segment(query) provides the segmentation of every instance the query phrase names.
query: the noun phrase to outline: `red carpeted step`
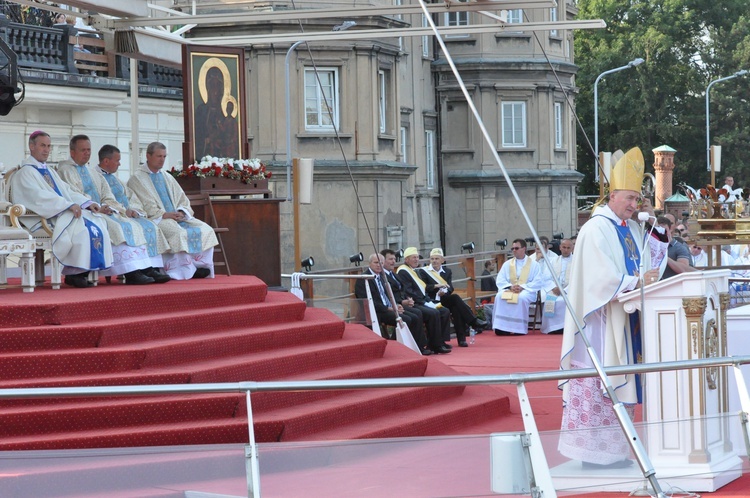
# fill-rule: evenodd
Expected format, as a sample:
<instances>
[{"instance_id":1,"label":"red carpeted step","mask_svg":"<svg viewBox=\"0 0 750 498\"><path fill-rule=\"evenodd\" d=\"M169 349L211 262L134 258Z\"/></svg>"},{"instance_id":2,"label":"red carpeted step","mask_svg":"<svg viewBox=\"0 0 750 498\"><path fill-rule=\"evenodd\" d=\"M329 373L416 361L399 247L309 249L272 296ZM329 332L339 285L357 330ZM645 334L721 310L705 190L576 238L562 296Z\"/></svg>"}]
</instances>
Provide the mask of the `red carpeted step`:
<instances>
[{"instance_id":1,"label":"red carpeted step","mask_svg":"<svg viewBox=\"0 0 750 498\"><path fill-rule=\"evenodd\" d=\"M337 440L373 438L433 436L455 433L465 429L476 421L482 422L489 419L499 417L510 413L510 399L506 396L500 396L483 386L467 386L461 397L452 397L434 402L428 405L413 407L402 407L398 411L361 421L334 427L327 431L319 431L304 439L317 440Z\"/></svg>"},{"instance_id":2,"label":"red carpeted step","mask_svg":"<svg viewBox=\"0 0 750 498\"><path fill-rule=\"evenodd\" d=\"M159 371L137 372L128 372L86 375L73 375L44 379L19 379L0 382L0 388L17 388L66 387L113 386L126 385L185 384L190 382L190 374L186 372L172 371L167 372ZM32 404L38 402L47 402L39 399L8 399L0 402L0 406L20 404Z\"/></svg>"},{"instance_id":3,"label":"red carpeted step","mask_svg":"<svg viewBox=\"0 0 750 498\"><path fill-rule=\"evenodd\" d=\"M5 438L21 436L54 435L69 432L77 432L120 427L131 427L164 423L177 423L194 420L232 418L236 416L239 404L245 404L245 394L208 394L200 396L148 396L137 398L100 400L88 398L64 405L20 407L3 410L0 414L0 437Z\"/></svg>"},{"instance_id":4,"label":"red carpeted step","mask_svg":"<svg viewBox=\"0 0 750 498\"><path fill-rule=\"evenodd\" d=\"M309 344L225 359L196 363L190 366L191 379L192 383L235 382L251 380L257 381L282 379L292 374L329 368L338 365L358 363L382 357L387 341L376 336L367 328L355 329L347 326L341 340L331 343Z\"/></svg>"},{"instance_id":5,"label":"red carpeted step","mask_svg":"<svg viewBox=\"0 0 750 498\"><path fill-rule=\"evenodd\" d=\"M411 350L392 341L388 341L384 356L376 361L343 365L290 376L283 379L287 381L302 380L322 380L355 379L401 377L420 377L424 374L427 364L427 358L416 354ZM280 391L255 393L252 397L252 405L255 413L260 413L265 411L300 405L307 402L336 397L345 395L349 391L341 390L320 390L316 391L302 391L284 392ZM246 405L242 404L238 408L241 414L245 415Z\"/></svg>"},{"instance_id":6,"label":"red carpeted step","mask_svg":"<svg viewBox=\"0 0 750 498\"><path fill-rule=\"evenodd\" d=\"M254 420L261 422L282 421L284 425L282 440L287 441L299 440L333 427L342 428L351 423L368 421L382 417L393 417L404 410L421 407L450 398L460 396L464 389L463 385L450 387L406 388L355 390L334 399L325 399L294 407L285 408L256 414Z\"/></svg>"},{"instance_id":7,"label":"red carpeted step","mask_svg":"<svg viewBox=\"0 0 750 498\"><path fill-rule=\"evenodd\" d=\"M263 302L267 293L267 286L261 280L251 276L224 277L219 275L216 279L204 279L200 281L173 281L164 285L141 286L105 285L89 290L62 289L58 291L42 288L38 292L7 296L0 308L0 323L4 327L26 327L50 324L57 325L116 318L129 318L140 313L150 313L154 310L181 310L187 312L201 307L208 308L245 303Z\"/></svg>"},{"instance_id":8,"label":"red carpeted step","mask_svg":"<svg viewBox=\"0 0 750 498\"><path fill-rule=\"evenodd\" d=\"M306 313L304 303L289 293L269 293L266 302L207 308L197 308L188 313L183 310L176 311L169 308L154 310L149 315L143 311L125 321L118 317L79 324L61 325L44 325L28 327L0 327L0 352L13 352L55 350L112 346L142 341L187 336L198 332L226 330L269 323L286 323L302 320ZM308 311L315 315L325 313L332 320L340 321L336 316L324 309L312 310Z\"/></svg>"},{"instance_id":9,"label":"red carpeted step","mask_svg":"<svg viewBox=\"0 0 750 498\"><path fill-rule=\"evenodd\" d=\"M246 419L211 419L177 423L147 425L136 428L131 427L92 430L58 435L54 440L45 435L26 437L11 437L0 440L0 451L19 450L33 450L79 448L102 448L136 446L164 446L198 444L222 444L242 442L246 443L249 439ZM256 424L256 433L272 440L279 437L283 425L274 421Z\"/></svg>"}]
</instances>

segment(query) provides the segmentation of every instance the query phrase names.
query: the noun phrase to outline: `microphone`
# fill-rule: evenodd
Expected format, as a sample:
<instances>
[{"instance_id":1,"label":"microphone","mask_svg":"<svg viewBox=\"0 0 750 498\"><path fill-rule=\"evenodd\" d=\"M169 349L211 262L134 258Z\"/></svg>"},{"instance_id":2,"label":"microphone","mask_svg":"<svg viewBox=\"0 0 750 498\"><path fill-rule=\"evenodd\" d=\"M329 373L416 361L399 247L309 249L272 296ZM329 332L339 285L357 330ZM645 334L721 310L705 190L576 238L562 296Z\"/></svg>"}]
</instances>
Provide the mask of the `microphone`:
<instances>
[{"instance_id":1,"label":"microphone","mask_svg":"<svg viewBox=\"0 0 750 498\"><path fill-rule=\"evenodd\" d=\"M640 222L644 222L648 221L652 219L656 220L656 216L651 216L648 212L643 211L638 213L638 219Z\"/></svg>"}]
</instances>

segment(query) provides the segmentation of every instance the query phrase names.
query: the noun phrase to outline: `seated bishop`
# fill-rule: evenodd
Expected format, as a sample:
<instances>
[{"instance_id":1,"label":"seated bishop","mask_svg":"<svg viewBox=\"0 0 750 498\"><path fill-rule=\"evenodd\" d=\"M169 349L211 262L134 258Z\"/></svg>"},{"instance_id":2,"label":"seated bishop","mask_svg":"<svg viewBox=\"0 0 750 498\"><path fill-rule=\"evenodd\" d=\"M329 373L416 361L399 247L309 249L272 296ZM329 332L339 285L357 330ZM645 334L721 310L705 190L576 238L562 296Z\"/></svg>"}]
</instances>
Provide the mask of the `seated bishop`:
<instances>
[{"instance_id":1,"label":"seated bishop","mask_svg":"<svg viewBox=\"0 0 750 498\"><path fill-rule=\"evenodd\" d=\"M99 274L106 276L124 275L126 284L135 284L164 283L171 279L159 270L163 267L162 255L168 248L167 241L153 222L140 216L137 212L126 208L116 199L108 183L97 169L88 165L91 154L91 143L87 135L75 135L70 142L70 159L58 163L58 173L73 189L101 205L113 247L113 267ZM104 160L108 167L119 167L119 150L113 146L104 146L102 150L110 151L109 157Z\"/></svg>"},{"instance_id":2,"label":"seated bishop","mask_svg":"<svg viewBox=\"0 0 750 498\"><path fill-rule=\"evenodd\" d=\"M128 181L127 185L139 200L149 219L155 222L166 237L170 247L168 252L163 255L165 271L172 279L206 278L214 276L213 251L218 242L212 227L195 218L189 200L180 186L172 175L162 171L167 155L166 146L158 141L148 145L145 164L139 166Z\"/></svg>"},{"instance_id":3,"label":"seated bishop","mask_svg":"<svg viewBox=\"0 0 750 498\"><path fill-rule=\"evenodd\" d=\"M515 239L512 244L513 257L504 263L498 274L496 283L499 290L494 303L492 327L497 335L528 334L528 322L530 305L536 301L537 294L542 286L542 280L538 263L533 258L526 255L526 241L522 239Z\"/></svg>"},{"instance_id":4,"label":"seated bishop","mask_svg":"<svg viewBox=\"0 0 750 498\"><path fill-rule=\"evenodd\" d=\"M25 217L20 221L33 234L42 232L42 218L53 226L52 255L62 263L66 285L83 288L93 285L87 277L91 270L105 270L112 265L113 258L111 245L104 216L99 214L101 208L99 204L74 190L61 179L59 175L45 164L51 151L51 136L43 131L35 131L30 135L29 142L30 155L10 178L10 201L23 205L34 212L36 216Z\"/></svg>"},{"instance_id":5,"label":"seated bishop","mask_svg":"<svg viewBox=\"0 0 750 498\"><path fill-rule=\"evenodd\" d=\"M543 310L542 317L541 332L545 334L562 334L564 327L566 308L564 300L561 295L560 288L555 284L554 279L549 278L543 283L542 296ZM560 256L554 259L551 263L554 273L563 290L566 290L570 280L570 273L572 266L572 253L573 247L571 239L565 239L560 242ZM546 265L543 261L538 264Z\"/></svg>"}]
</instances>

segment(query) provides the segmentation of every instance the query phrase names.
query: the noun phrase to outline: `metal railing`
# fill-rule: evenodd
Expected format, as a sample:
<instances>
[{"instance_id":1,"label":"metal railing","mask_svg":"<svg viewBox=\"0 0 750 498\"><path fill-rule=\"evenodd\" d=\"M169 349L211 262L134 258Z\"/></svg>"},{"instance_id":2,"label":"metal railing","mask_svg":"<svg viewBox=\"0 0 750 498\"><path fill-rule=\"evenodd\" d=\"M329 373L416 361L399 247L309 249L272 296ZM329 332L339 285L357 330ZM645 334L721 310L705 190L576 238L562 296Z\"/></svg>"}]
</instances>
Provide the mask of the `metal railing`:
<instances>
[{"instance_id":1,"label":"metal railing","mask_svg":"<svg viewBox=\"0 0 750 498\"><path fill-rule=\"evenodd\" d=\"M543 453L540 436L525 388L525 383L591 377L598 377L598 372L593 368L574 370L508 374L500 375L385 378L334 380L243 382L181 385L142 385L120 386L0 389L0 399L56 398L73 397L184 394L245 393L247 402L249 442L245 455L248 460L248 497L261 497L258 445L255 439L251 398L252 393L283 391L334 390L483 385L516 385L525 429L530 441L531 458L535 481L544 496L556 496L548 464ZM609 375L671 371L698 368L721 367L733 367L738 388L742 411L745 415L742 420L746 441L749 427L747 415L750 411L750 396L739 366L750 363L750 356L699 359L612 367L602 369Z\"/></svg>"},{"instance_id":2,"label":"metal railing","mask_svg":"<svg viewBox=\"0 0 750 498\"><path fill-rule=\"evenodd\" d=\"M455 288L461 293L464 300L472 306L477 302L477 265L489 260L495 261L496 268L500 268L507 258L507 251L488 251L463 254L449 255L445 256L445 265L454 268L461 268L466 276L457 278L455 271L453 282ZM359 267L346 267L306 272L300 284L306 300L327 301L352 297L354 292L354 281L350 282L348 291L330 289L323 299L316 298L315 281L320 280L340 279L361 274L367 265ZM428 264L430 259L420 259L420 265ZM291 278L291 274L282 274L281 278Z\"/></svg>"}]
</instances>

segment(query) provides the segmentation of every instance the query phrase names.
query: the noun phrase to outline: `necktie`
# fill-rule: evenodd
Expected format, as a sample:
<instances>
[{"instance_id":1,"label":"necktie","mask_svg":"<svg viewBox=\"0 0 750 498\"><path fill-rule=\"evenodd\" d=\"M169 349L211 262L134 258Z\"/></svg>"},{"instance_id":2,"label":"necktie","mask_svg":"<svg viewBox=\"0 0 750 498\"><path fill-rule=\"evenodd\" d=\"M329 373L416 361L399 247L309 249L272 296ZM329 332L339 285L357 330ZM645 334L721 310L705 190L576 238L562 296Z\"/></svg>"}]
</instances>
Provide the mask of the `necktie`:
<instances>
[{"instance_id":1,"label":"necktie","mask_svg":"<svg viewBox=\"0 0 750 498\"><path fill-rule=\"evenodd\" d=\"M627 225L626 221L624 220L622 220L621 225L621 226L626 227Z\"/></svg>"},{"instance_id":2,"label":"necktie","mask_svg":"<svg viewBox=\"0 0 750 498\"><path fill-rule=\"evenodd\" d=\"M376 275L375 279L381 298L382 301L386 306L391 307L391 302L386 293L382 282L382 278L381 275Z\"/></svg>"}]
</instances>

